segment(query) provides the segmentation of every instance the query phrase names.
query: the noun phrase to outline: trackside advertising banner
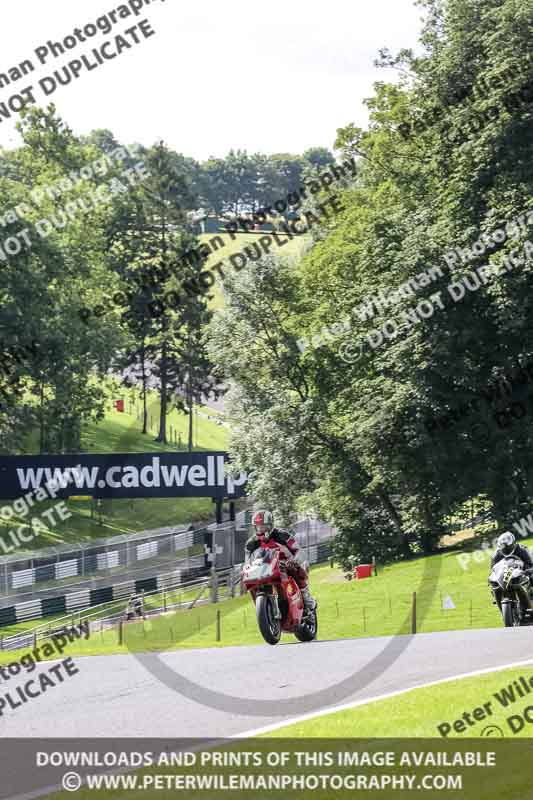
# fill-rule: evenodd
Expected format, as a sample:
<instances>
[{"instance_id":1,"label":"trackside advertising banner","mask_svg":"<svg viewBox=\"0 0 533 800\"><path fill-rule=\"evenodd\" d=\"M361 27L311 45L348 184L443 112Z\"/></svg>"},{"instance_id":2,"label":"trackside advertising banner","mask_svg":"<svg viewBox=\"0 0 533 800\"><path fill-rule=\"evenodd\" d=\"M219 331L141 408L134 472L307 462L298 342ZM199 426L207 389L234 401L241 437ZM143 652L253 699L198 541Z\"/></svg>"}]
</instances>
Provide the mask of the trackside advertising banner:
<instances>
[{"instance_id":1,"label":"trackside advertising banner","mask_svg":"<svg viewBox=\"0 0 533 800\"><path fill-rule=\"evenodd\" d=\"M239 497L244 495L247 477L243 472L232 476L226 466L229 460L228 454L224 452L195 452L191 453L161 453L89 455L85 454L0 457L0 499L15 499L29 493L53 489L54 495L65 498L74 495L91 495L98 498L187 497Z\"/></svg>"}]
</instances>

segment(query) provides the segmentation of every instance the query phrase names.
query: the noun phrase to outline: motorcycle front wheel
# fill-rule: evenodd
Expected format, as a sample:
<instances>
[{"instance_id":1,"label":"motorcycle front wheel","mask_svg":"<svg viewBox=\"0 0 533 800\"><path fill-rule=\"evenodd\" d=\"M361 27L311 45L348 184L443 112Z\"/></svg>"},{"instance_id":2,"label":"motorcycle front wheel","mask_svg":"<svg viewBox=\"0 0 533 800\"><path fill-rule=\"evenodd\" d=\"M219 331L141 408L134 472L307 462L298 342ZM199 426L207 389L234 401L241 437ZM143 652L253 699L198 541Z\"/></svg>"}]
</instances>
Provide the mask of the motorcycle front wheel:
<instances>
[{"instance_id":1,"label":"motorcycle front wheel","mask_svg":"<svg viewBox=\"0 0 533 800\"><path fill-rule=\"evenodd\" d=\"M259 628L262 635L266 642L272 645L277 644L281 637L281 620L276 619L274 615L274 608L270 598L268 595L261 594L256 597L256 614Z\"/></svg>"},{"instance_id":2,"label":"motorcycle front wheel","mask_svg":"<svg viewBox=\"0 0 533 800\"><path fill-rule=\"evenodd\" d=\"M516 606L515 602L508 602L506 603L502 603L502 615L505 628L506 627L514 627L519 626L520 622L519 615Z\"/></svg>"},{"instance_id":3,"label":"motorcycle front wheel","mask_svg":"<svg viewBox=\"0 0 533 800\"><path fill-rule=\"evenodd\" d=\"M295 635L298 640L302 642L306 642L313 641L317 636L317 628L318 626L316 609L310 613L306 619L306 622L300 625L295 631Z\"/></svg>"}]
</instances>

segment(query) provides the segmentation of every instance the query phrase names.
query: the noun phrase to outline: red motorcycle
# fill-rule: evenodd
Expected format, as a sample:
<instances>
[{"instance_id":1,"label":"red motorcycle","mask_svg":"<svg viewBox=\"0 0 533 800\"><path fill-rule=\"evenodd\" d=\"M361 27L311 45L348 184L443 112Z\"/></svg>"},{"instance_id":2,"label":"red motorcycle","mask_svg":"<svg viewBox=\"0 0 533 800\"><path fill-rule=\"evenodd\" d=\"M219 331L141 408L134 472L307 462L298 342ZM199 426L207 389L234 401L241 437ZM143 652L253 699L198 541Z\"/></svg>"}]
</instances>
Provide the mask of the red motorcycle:
<instances>
[{"instance_id":1,"label":"red motorcycle","mask_svg":"<svg viewBox=\"0 0 533 800\"><path fill-rule=\"evenodd\" d=\"M244 588L249 591L256 608L256 614L260 632L267 643L274 645L279 642L282 632L293 633L299 641L306 642L314 640L317 635L317 616L316 609L304 615L304 602L299 588L294 578L287 574L285 563L290 554L289 550L274 540L267 541L260 537L261 546L252 553L248 562L243 569L243 580Z\"/></svg>"}]
</instances>

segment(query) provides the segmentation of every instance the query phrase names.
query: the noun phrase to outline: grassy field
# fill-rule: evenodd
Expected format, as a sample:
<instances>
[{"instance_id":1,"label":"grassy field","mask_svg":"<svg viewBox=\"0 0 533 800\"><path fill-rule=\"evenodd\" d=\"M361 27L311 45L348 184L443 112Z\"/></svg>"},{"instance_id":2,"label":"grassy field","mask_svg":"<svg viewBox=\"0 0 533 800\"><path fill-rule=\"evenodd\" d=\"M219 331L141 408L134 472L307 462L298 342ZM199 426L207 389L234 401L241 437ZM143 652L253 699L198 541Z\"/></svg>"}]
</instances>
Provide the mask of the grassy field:
<instances>
[{"instance_id":1,"label":"grassy field","mask_svg":"<svg viewBox=\"0 0 533 800\"><path fill-rule=\"evenodd\" d=\"M187 449L188 433L188 415L174 408L167 414L167 436L169 443L165 445L155 441L158 429L160 406L158 393L152 389L148 393L148 434L142 434L142 405L139 391L122 387L116 379L107 379L106 384L106 393L108 397L105 408L105 419L99 423L91 423L85 426L82 435L82 452L95 453L128 452L165 452ZM195 450L206 450L227 449L228 429L223 423L223 417L218 411L195 405L193 428L193 444ZM29 435L23 453L38 453L38 435L36 431ZM125 403L125 413L115 411L114 404L115 399L123 399Z\"/></svg>"},{"instance_id":2,"label":"grassy field","mask_svg":"<svg viewBox=\"0 0 533 800\"><path fill-rule=\"evenodd\" d=\"M532 725L525 720L509 719L518 716L533 700L530 694L521 699L513 686L514 695L508 691L512 682L523 677L528 685L533 686L533 665L517 669L503 670L419 689L411 690L401 695L314 718L264 734L268 737L306 738L310 737L323 738L385 738L389 737L438 738L499 737L517 736L532 737Z\"/></svg>"},{"instance_id":3,"label":"grassy field","mask_svg":"<svg viewBox=\"0 0 533 800\"><path fill-rule=\"evenodd\" d=\"M390 565L379 569L378 576L360 581L346 581L338 567L318 566L311 571L311 587L319 605L319 639L330 639L406 634L411 632L412 592L417 592L417 631L422 632L475 628L500 627L502 623L497 609L492 603L487 587L488 559L483 555L484 561L471 560L466 569L462 569L456 553L447 553L426 558ZM160 617L145 623L133 623L127 627L126 646L118 646L116 631L105 631L94 639L76 646L80 655L133 651L249 645L263 643L257 628L254 609L248 596L223 601L216 606L211 604L189 611L183 610ZM216 611L221 613L221 642L216 641ZM283 635L283 641L296 641L292 635ZM455 608L445 608L451 602Z\"/></svg>"},{"instance_id":4,"label":"grassy field","mask_svg":"<svg viewBox=\"0 0 533 800\"><path fill-rule=\"evenodd\" d=\"M198 238L204 243L208 243L216 236L222 238L224 246L211 253L205 263L205 269L209 270L221 260L228 264L228 274L231 269L228 260L231 255L241 251L248 245L257 242L260 237L257 233L236 233L235 238L227 234L203 234ZM295 261L301 257L307 245L308 237L302 236L293 239L281 248L277 248L275 244L271 252ZM215 310L222 307L224 303L222 285L219 279L211 289L213 297L210 303L211 310Z\"/></svg>"}]
</instances>

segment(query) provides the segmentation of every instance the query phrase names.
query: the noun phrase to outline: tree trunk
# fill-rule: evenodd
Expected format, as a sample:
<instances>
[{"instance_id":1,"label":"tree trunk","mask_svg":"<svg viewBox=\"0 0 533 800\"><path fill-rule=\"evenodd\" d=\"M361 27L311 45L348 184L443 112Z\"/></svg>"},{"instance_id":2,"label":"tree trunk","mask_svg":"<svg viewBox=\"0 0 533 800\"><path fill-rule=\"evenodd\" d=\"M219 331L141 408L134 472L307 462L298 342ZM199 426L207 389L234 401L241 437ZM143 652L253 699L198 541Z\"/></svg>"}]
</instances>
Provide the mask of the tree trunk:
<instances>
[{"instance_id":1,"label":"tree trunk","mask_svg":"<svg viewBox=\"0 0 533 800\"><path fill-rule=\"evenodd\" d=\"M192 453L193 447L193 409L192 404L189 408L189 419L188 442L188 451Z\"/></svg>"},{"instance_id":2,"label":"tree trunk","mask_svg":"<svg viewBox=\"0 0 533 800\"><path fill-rule=\"evenodd\" d=\"M167 408L167 344L165 340L163 343L161 360L160 375L160 409L159 432L156 441L166 444L167 443L166 432Z\"/></svg>"},{"instance_id":3,"label":"tree trunk","mask_svg":"<svg viewBox=\"0 0 533 800\"><path fill-rule=\"evenodd\" d=\"M421 541L422 548L425 555L430 555L434 553L436 549L435 546L435 540L433 534L431 530L426 529L422 532L420 541Z\"/></svg>"},{"instance_id":4,"label":"tree trunk","mask_svg":"<svg viewBox=\"0 0 533 800\"><path fill-rule=\"evenodd\" d=\"M192 392L190 383L189 382L188 401L189 410L188 441L188 451L192 453L193 447L193 403Z\"/></svg>"},{"instance_id":5,"label":"tree trunk","mask_svg":"<svg viewBox=\"0 0 533 800\"><path fill-rule=\"evenodd\" d=\"M408 534L404 530L401 518L387 492L381 491L378 494L381 501L390 515L400 538L400 543L403 556L407 559L411 558L413 554L409 542Z\"/></svg>"},{"instance_id":6,"label":"tree trunk","mask_svg":"<svg viewBox=\"0 0 533 800\"><path fill-rule=\"evenodd\" d=\"M142 381L143 414L143 428L142 433L147 434L148 422L147 399L147 386L146 363L146 356L145 339L143 335L141 347L141 359Z\"/></svg>"},{"instance_id":7,"label":"tree trunk","mask_svg":"<svg viewBox=\"0 0 533 800\"><path fill-rule=\"evenodd\" d=\"M40 454L43 454L45 451L45 434L44 411L44 384L41 380L40 387L40 410L39 419L40 441Z\"/></svg>"},{"instance_id":8,"label":"tree trunk","mask_svg":"<svg viewBox=\"0 0 533 800\"><path fill-rule=\"evenodd\" d=\"M440 537L438 526L435 521L428 501L424 500L424 524L425 526L420 538L421 544L425 555L432 555L436 550L436 546L437 542Z\"/></svg>"},{"instance_id":9,"label":"tree trunk","mask_svg":"<svg viewBox=\"0 0 533 800\"><path fill-rule=\"evenodd\" d=\"M167 340L163 338L160 378L161 383L160 390L160 415L159 434L156 441L167 444L166 424L167 416L167 372L168 368L167 349ZM162 225L161 230L162 234L161 241L162 263L166 266L167 258L166 217L163 206L161 217L161 221ZM165 333L167 329L167 318L163 313L162 322L162 327L163 337L165 337Z\"/></svg>"},{"instance_id":10,"label":"tree trunk","mask_svg":"<svg viewBox=\"0 0 533 800\"><path fill-rule=\"evenodd\" d=\"M81 452L81 441L82 437L81 430L81 420L78 414L75 418L72 418L68 433L69 433L66 452Z\"/></svg>"},{"instance_id":11,"label":"tree trunk","mask_svg":"<svg viewBox=\"0 0 533 800\"><path fill-rule=\"evenodd\" d=\"M58 445L58 453L64 453L65 449L65 419L62 415L59 428L58 435L59 440Z\"/></svg>"},{"instance_id":12,"label":"tree trunk","mask_svg":"<svg viewBox=\"0 0 533 800\"><path fill-rule=\"evenodd\" d=\"M147 392L146 383L143 379L143 434L147 433L148 420L147 401Z\"/></svg>"}]
</instances>

